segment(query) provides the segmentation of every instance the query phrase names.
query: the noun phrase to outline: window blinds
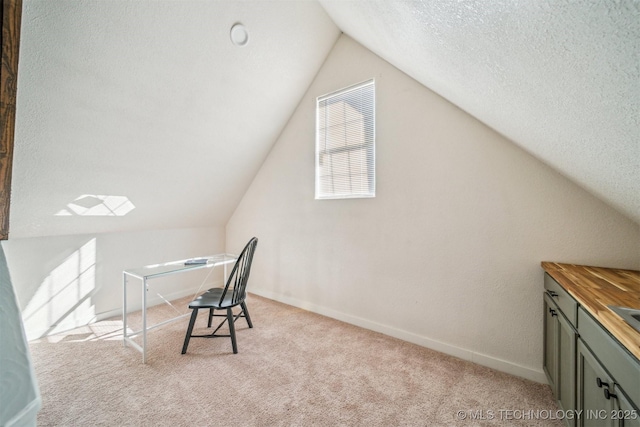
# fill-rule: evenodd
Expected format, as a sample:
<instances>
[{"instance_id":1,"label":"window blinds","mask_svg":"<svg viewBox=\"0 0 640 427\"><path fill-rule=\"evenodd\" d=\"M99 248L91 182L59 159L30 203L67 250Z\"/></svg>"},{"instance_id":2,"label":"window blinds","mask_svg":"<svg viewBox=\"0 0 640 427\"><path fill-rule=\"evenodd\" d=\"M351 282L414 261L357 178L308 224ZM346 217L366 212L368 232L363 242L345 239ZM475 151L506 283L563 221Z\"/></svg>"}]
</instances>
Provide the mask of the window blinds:
<instances>
[{"instance_id":1,"label":"window blinds","mask_svg":"<svg viewBox=\"0 0 640 427\"><path fill-rule=\"evenodd\" d=\"M318 98L317 103L316 132L316 199L353 198L375 197L375 80L370 80Z\"/></svg>"}]
</instances>

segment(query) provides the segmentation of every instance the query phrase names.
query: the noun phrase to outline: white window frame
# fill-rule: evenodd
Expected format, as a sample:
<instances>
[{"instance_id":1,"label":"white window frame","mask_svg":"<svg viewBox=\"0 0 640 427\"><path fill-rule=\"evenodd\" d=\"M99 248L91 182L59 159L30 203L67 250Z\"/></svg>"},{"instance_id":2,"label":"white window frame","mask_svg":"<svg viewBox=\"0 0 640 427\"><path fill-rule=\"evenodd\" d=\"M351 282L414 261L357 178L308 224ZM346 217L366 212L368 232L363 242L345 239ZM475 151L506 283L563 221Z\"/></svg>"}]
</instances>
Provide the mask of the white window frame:
<instances>
[{"instance_id":1,"label":"white window frame","mask_svg":"<svg viewBox=\"0 0 640 427\"><path fill-rule=\"evenodd\" d=\"M375 78L365 81L316 98L316 142L315 165L315 199L375 198ZM353 112L361 114L362 128L355 128L356 132L352 133L348 131L350 120L354 117ZM338 103L349 104L349 112L344 108L343 116L328 112L330 106ZM340 132L331 132L327 129L339 126L344 130L344 135L332 138L331 134L340 135ZM329 174L323 166L323 159L330 159ZM338 158L342 157L349 160L345 161L333 160L334 156ZM365 172L355 173L354 169L364 169ZM334 170L349 171L346 173L334 173ZM362 139L360 144L352 138ZM367 178L362 180L365 173ZM332 118L327 118L330 113ZM356 106L360 106L359 112Z\"/></svg>"}]
</instances>

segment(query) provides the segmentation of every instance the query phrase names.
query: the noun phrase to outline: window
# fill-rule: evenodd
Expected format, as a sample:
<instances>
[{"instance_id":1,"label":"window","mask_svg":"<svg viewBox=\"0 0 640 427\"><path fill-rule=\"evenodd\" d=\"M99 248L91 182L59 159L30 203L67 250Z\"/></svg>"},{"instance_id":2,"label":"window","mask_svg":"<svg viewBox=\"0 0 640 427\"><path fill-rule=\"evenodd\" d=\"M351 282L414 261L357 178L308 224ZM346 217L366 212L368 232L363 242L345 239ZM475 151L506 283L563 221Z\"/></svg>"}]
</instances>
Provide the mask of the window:
<instances>
[{"instance_id":1,"label":"window","mask_svg":"<svg viewBox=\"0 0 640 427\"><path fill-rule=\"evenodd\" d=\"M375 197L375 80L370 80L318 98L317 97L316 138L316 199L359 198Z\"/></svg>"}]
</instances>

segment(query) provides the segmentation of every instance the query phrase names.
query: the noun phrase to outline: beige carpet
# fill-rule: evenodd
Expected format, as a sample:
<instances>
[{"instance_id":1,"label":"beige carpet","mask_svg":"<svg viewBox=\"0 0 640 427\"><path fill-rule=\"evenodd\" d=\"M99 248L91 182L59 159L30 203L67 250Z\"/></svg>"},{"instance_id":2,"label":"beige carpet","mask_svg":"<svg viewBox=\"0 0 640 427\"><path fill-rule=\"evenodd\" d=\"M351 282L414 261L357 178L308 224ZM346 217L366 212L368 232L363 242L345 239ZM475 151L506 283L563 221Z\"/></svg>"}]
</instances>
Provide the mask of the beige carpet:
<instances>
[{"instance_id":1,"label":"beige carpet","mask_svg":"<svg viewBox=\"0 0 640 427\"><path fill-rule=\"evenodd\" d=\"M508 375L421 347L260 297L250 295L248 305L255 328L249 330L243 318L236 322L239 354L233 355L229 338L192 339L186 356L180 354L188 317L152 331L149 335L149 356L147 365L141 363L141 353L122 346L121 318L100 322L84 328L32 342L30 346L43 401L38 420L39 426L337 426L387 426L562 425L557 421L529 419L545 417L545 410L555 414L557 409L548 386ZM170 306L153 307L149 316L158 320L171 311ZM195 328L202 330L206 325L206 314L202 311Z\"/></svg>"}]
</instances>

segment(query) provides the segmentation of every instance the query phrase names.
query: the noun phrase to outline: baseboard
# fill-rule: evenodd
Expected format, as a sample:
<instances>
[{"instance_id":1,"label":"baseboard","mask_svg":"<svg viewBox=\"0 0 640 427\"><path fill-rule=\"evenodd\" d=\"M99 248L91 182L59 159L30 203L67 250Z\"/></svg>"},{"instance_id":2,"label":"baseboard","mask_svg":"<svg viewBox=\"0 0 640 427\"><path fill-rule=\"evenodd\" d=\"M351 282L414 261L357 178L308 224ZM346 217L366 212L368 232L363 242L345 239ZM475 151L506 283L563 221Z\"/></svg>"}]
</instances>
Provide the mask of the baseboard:
<instances>
[{"instance_id":1,"label":"baseboard","mask_svg":"<svg viewBox=\"0 0 640 427\"><path fill-rule=\"evenodd\" d=\"M548 383L543 370L536 370L522 366L503 360L449 344L410 332L341 312L305 301L268 291L252 288L251 293L326 316L351 324L425 347L465 360L503 372L540 383Z\"/></svg>"}]
</instances>

